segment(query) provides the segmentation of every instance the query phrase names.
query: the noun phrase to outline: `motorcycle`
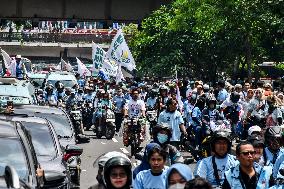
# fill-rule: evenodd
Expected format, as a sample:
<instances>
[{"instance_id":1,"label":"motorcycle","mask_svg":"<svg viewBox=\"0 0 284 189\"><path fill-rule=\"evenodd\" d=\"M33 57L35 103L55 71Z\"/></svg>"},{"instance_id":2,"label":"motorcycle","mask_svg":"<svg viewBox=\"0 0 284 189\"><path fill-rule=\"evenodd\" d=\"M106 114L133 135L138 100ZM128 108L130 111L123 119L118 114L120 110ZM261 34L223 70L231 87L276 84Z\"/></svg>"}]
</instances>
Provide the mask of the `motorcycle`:
<instances>
[{"instance_id":1,"label":"motorcycle","mask_svg":"<svg viewBox=\"0 0 284 189\"><path fill-rule=\"evenodd\" d=\"M105 136L108 140L113 138L113 137L115 133L115 116L113 112L113 111L106 107L102 107L101 110L98 110L101 112L101 116L96 118L96 120L94 124L95 126L93 130L93 131L99 139L103 136Z\"/></svg>"},{"instance_id":2,"label":"motorcycle","mask_svg":"<svg viewBox=\"0 0 284 189\"><path fill-rule=\"evenodd\" d=\"M87 102L83 105L82 112L82 119L84 128L86 128L86 130L90 130L92 125L93 110L92 105L92 104Z\"/></svg>"},{"instance_id":3,"label":"motorcycle","mask_svg":"<svg viewBox=\"0 0 284 189\"><path fill-rule=\"evenodd\" d=\"M226 130L226 131L231 133L230 123L226 120L219 120L215 122L211 121L210 120L209 129L210 134L206 135L202 141L201 144L197 150L194 146L195 146L194 138L195 136L193 129L191 130L189 135L188 138L183 138L182 143L185 150L190 152L193 157L197 162L202 159L210 156L211 154L211 145L213 133L219 130Z\"/></svg>"},{"instance_id":4,"label":"motorcycle","mask_svg":"<svg viewBox=\"0 0 284 189\"><path fill-rule=\"evenodd\" d=\"M86 137L84 134L84 130L82 122L82 116L80 111L77 105L75 104L73 104L69 113L74 129L77 142L89 142L90 140L90 138Z\"/></svg>"},{"instance_id":5,"label":"motorcycle","mask_svg":"<svg viewBox=\"0 0 284 189\"><path fill-rule=\"evenodd\" d=\"M143 134L145 131L145 124L146 126L145 120L144 118L140 118L134 117L135 118L130 118L125 121L124 136L125 137L127 138L128 143L127 147L129 144L131 148L131 156L133 156L137 153L139 152L140 146L144 139Z\"/></svg>"}]
</instances>

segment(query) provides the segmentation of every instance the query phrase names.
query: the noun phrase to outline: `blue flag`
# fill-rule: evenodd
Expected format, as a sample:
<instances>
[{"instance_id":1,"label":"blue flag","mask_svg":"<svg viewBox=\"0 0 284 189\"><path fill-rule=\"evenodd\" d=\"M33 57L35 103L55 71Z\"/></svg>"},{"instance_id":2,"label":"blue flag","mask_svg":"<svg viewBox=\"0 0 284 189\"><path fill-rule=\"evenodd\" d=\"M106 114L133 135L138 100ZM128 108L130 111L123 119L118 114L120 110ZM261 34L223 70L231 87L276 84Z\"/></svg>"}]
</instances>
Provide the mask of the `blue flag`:
<instances>
[{"instance_id":1,"label":"blue flag","mask_svg":"<svg viewBox=\"0 0 284 189\"><path fill-rule=\"evenodd\" d=\"M109 78L106 73L102 70L100 70L98 74L99 77L103 80L108 81L109 79Z\"/></svg>"}]
</instances>

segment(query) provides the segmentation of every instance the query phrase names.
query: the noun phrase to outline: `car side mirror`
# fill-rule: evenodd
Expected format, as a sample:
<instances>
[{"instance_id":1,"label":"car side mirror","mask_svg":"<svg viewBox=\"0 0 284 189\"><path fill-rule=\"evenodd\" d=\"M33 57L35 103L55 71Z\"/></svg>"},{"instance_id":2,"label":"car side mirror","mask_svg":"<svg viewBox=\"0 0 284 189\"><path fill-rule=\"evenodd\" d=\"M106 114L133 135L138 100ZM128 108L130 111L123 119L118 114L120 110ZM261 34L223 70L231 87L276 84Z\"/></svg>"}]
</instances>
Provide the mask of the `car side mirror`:
<instances>
[{"instance_id":1,"label":"car side mirror","mask_svg":"<svg viewBox=\"0 0 284 189\"><path fill-rule=\"evenodd\" d=\"M83 149L80 147L76 145L67 145L65 149L65 153L63 158L66 162L70 157L75 156L79 156L83 153Z\"/></svg>"},{"instance_id":2,"label":"car side mirror","mask_svg":"<svg viewBox=\"0 0 284 189\"><path fill-rule=\"evenodd\" d=\"M49 170L45 170L44 173L45 183L47 186L49 182L50 183L60 182L65 179L66 175L63 173L57 171Z\"/></svg>"},{"instance_id":3,"label":"car side mirror","mask_svg":"<svg viewBox=\"0 0 284 189\"><path fill-rule=\"evenodd\" d=\"M15 169L14 168L14 167L7 165L5 168L5 178L8 188L11 188L20 189L20 180L18 175Z\"/></svg>"}]
</instances>

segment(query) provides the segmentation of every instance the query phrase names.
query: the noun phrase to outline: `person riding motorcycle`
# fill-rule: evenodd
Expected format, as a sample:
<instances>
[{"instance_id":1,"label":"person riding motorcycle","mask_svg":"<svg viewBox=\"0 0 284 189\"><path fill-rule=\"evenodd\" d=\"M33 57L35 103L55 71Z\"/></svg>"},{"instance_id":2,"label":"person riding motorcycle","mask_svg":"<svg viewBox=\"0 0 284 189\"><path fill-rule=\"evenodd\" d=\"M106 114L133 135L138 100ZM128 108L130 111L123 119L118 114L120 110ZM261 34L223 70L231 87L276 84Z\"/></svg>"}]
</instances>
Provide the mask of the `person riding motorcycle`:
<instances>
[{"instance_id":1,"label":"person riding motorcycle","mask_svg":"<svg viewBox=\"0 0 284 189\"><path fill-rule=\"evenodd\" d=\"M131 160L130 162L128 158L120 157L114 157L110 159L105 163L104 172L104 180L106 187L106 189L130 189L130 187L132 183L132 171Z\"/></svg>"},{"instance_id":2,"label":"person riding motorcycle","mask_svg":"<svg viewBox=\"0 0 284 189\"><path fill-rule=\"evenodd\" d=\"M145 118L146 110L145 104L144 101L140 100L139 97L139 92L137 88L133 88L135 89L132 89L132 96L131 100L127 103L125 104L124 109L124 116L126 119L129 118L131 119L136 118ZM123 133L123 141L125 146L128 146L128 125L126 124L124 124ZM140 139L141 143L144 139L145 133L146 128L145 130L146 125L142 123L139 123L141 127Z\"/></svg>"},{"instance_id":3,"label":"person riding motorcycle","mask_svg":"<svg viewBox=\"0 0 284 189\"><path fill-rule=\"evenodd\" d=\"M97 96L98 98L94 100L94 106L93 104L94 110L94 111L92 123L94 124L96 123L96 119L102 117L103 111L106 111L108 109L112 109L112 104L109 98L109 94L107 93L103 90L102 89L99 93L98 91L98 96Z\"/></svg>"},{"instance_id":4,"label":"person riding motorcycle","mask_svg":"<svg viewBox=\"0 0 284 189\"><path fill-rule=\"evenodd\" d=\"M63 83L59 82L56 88L56 95L58 100L62 100L65 96L65 94L66 96L64 87Z\"/></svg>"},{"instance_id":5,"label":"person riding motorcycle","mask_svg":"<svg viewBox=\"0 0 284 189\"><path fill-rule=\"evenodd\" d=\"M158 110L157 115L159 115L162 111L166 109L166 102L167 102L169 98L168 96L168 92L169 90L167 86L163 85L159 88L159 95L156 102L156 109Z\"/></svg>"},{"instance_id":6,"label":"person riding motorcycle","mask_svg":"<svg viewBox=\"0 0 284 189\"><path fill-rule=\"evenodd\" d=\"M106 153L100 156L97 161L95 161L94 165L93 165L94 167L98 166L98 171L96 176L97 184L90 187L88 188L91 189L106 189L106 185L104 177L104 169L106 162L112 158L117 157L122 157L130 161L130 160L124 153L115 151L111 151L111 152ZM95 163L97 162L97 166Z\"/></svg>"},{"instance_id":7,"label":"person riding motorcycle","mask_svg":"<svg viewBox=\"0 0 284 189\"><path fill-rule=\"evenodd\" d=\"M48 105L57 105L57 98L53 88L53 86L54 85L50 84L46 87L44 95L45 103Z\"/></svg>"},{"instance_id":8,"label":"person riding motorcycle","mask_svg":"<svg viewBox=\"0 0 284 189\"><path fill-rule=\"evenodd\" d=\"M240 98L240 94L237 92L232 92L230 96L230 98L226 99L221 105L220 107L222 112L223 112L225 118L231 122L231 127L233 136L236 136L237 134L237 127L242 116L242 106L239 102Z\"/></svg>"},{"instance_id":9,"label":"person riding motorcycle","mask_svg":"<svg viewBox=\"0 0 284 189\"><path fill-rule=\"evenodd\" d=\"M203 127L202 120L202 112L205 106L205 98L201 97L199 98L198 98L196 103L193 109L191 114L192 120L191 129L193 129L195 133L195 145L197 149L201 144L202 139L209 133L205 133L207 132L207 128L205 127Z\"/></svg>"},{"instance_id":10,"label":"person riding motorcycle","mask_svg":"<svg viewBox=\"0 0 284 189\"><path fill-rule=\"evenodd\" d=\"M265 143L267 147L264 150L263 157L264 161L264 165L268 165L271 163L273 166L280 156L284 155L284 150L282 147L282 128L279 126L275 126L267 129L264 135Z\"/></svg>"},{"instance_id":11,"label":"person riding motorcycle","mask_svg":"<svg viewBox=\"0 0 284 189\"><path fill-rule=\"evenodd\" d=\"M283 121L282 112L280 108L279 108L277 104L276 97L274 96L268 96L267 98L267 102L268 106L267 113L266 126L269 127L275 126L277 125L281 125Z\"/></svg>"},{"instance_id":12,"label":"person riding motorcycle","mask_svg":"<svg viewBox=\"0 0 284 189\"><path fill-rule=\"evenodd\" d=\"M167 162L166 164L170 166L171 165L175 163L183 163L184 161L183 157L182 157L180 152L178 151L176 147L170 144L170 140L172 136L172 132L168 124L164 123L162 123L156 125L153 130L153 142L159 144L163 150L167 152L168 155Z\"/></svg>"},{"instance_id":13,"label":"person riding motorcycle","mask_svg":"<svg viewBox=\"0 0 284 189\"><path fill-rule=\"evenodd\" d=\"M87 103L92 103L94 99L94 94L90 87L86 86L88 87L85 87L85 95L83 96L83 100Z\"/></svg>"},{"instance_id":14,"label":"person riding motorcycle","mask_svg":"<svg viewBox=\"0 0 284 189\"><path fill-rule=\"evenodd\" d=\"M67 112L73 111L72 110L76 105L77 107L78 101L75 90L73 89L71 89L71 91L70 95L66 101L66 108Z\"/></svg>"},{"instance_id":15,"label":"person riding motorcycle","mask_svg":"<svg viewBox=\"0 0 284 189\"><path fill-rule=\"evenodd\" d=\"M120 132L118 131L120 130L123 119L123 106L125 105L126 101L125 99L121 88L118 88L116 92L116 94L113 98L112 100L115 107L115 118L116 132Z\"/></svg>"},{"instance_id":16,"label":"person riding motorcycle","mask_svg":"<svg viewBox=\"0 0 284 189\"><path fill-rule=\"evenodd\" d=\"M183 132L184 136L187 136L187 134L186 130L184 126L184 122L183 118L181 114L177 109L177 101L171 98L166 102L166 110L165 110L162 112L160 114L158 118L158 124L166 123L170 126L168 127L172 129L172 135L170 139L170 143L178 148L179 148L180 143L181 139L181 135Z\"/></svg>"},{"instance_id":17,"label":"person riding motorcycle","mask_svg":"<svg viewBox=\"0 0 284 189\"><path fill-rule=\"evenodd\" d=\"M209 128L211 122L215 123L219 120L222 120L223 118L219 111L218 111L216 107L217 101L214 97L209 99L208 99L207 103L207 107L202 110L202 122L204 127Z\"/></svg>"},{"instance_id":18,"label":"person riding motorcycle","mask_svg":"<svg viewBox=\"0 0 284 189\"><path fill-rule=\"evenodd\" d=\"M154 110L156 108L155 105L157 101L157 94L156 90L152 89L149 94L149 98L148 96L146 103L147 110Z\"/></svg>"},{"instance_id":19,"label":"person riding motorcycle","mask_svg":"<svg viewBox=\"0 0 284 189\"><path fill-rule=\"evenodd\" d=\"M232 167L236 166L238 163L235 156L229 154L231 148L232 142L230 136L230 132L229 132L225 130L223 131L216 131L213 136L213 138L211 144L212 153L213 155L203 159L197 164L195 172L196 176L201 177L207 180L214 186L219 186L219 187L223 184L225 177L225 171L229 170Z\"/></svg>"}]
</instances>

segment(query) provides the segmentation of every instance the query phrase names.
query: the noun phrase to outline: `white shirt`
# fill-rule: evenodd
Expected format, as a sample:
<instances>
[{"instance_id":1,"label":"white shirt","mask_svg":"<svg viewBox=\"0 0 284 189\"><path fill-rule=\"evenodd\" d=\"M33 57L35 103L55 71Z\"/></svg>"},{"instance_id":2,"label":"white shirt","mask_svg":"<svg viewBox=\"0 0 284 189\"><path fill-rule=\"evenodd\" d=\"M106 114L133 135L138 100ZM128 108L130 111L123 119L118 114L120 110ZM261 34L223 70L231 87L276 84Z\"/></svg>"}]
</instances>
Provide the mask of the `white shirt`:
<instances>
[{"instance_id":1,"label":"white shirt","mask_svg":"<svg viewBox=\"0 0 284 189\"><path fill-rule=\"evenodd\" d=\"M128 110L128 115L131 117L140 117L142 115L142 111L146 111L146 109L144 101L140 100L135 101L132 99L125 105L125 109Z\"/></svg>"}]
</instances>

